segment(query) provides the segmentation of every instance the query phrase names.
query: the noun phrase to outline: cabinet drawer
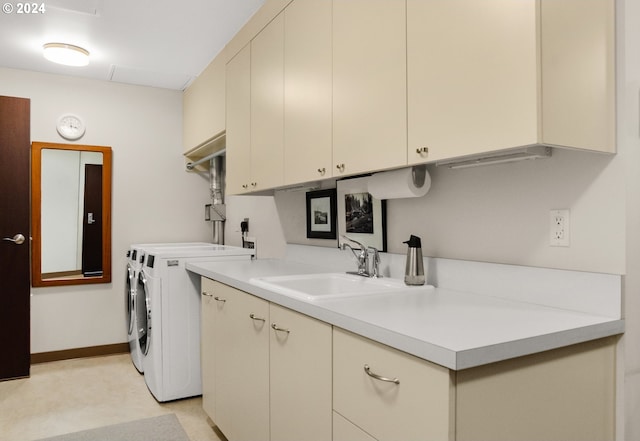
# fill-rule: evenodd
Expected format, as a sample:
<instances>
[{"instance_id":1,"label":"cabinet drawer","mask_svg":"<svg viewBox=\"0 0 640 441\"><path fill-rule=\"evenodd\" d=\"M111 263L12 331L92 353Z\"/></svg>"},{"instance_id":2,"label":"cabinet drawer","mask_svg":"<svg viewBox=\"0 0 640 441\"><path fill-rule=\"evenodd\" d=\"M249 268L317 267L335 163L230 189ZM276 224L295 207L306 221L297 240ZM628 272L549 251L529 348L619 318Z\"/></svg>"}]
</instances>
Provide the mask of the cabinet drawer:
<instances>
[{"instance_id":1,"label":"cabinet drawer","mask_svg":"<svg viewBox=\"0 0 640 441\"><path fill-rule=\"evenodd\" d=\"M333 386L334 410L380 441L407 440L442 440L453 439L454 395L452 378L448 369L334 327L333 351L334 355L334 381ZM371 376L376 375L389 379L398 379L398 384ZM365 366L369 367L369 375L365 370Z\"/></svg>"},{"instance_id":2,"label":"cabinet drawer","mask_svg":"<svg viewBox=\"0 0 640 441\"><path fill-rule=\"evenodd\" d=\"M358 427L334 411L333 414L333 436L332 441L376 441L375 439Z\"/></svg>"}]
</instances>

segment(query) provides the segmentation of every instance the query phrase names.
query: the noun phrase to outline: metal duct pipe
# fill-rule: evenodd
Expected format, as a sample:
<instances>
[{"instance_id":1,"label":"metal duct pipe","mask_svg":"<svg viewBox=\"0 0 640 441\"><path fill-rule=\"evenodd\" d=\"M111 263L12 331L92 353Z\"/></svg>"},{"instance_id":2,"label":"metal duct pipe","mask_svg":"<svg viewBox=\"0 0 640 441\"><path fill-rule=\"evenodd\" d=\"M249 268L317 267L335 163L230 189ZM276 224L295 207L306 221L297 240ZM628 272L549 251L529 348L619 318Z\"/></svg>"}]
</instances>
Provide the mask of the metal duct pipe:
<instances>
[{"instance_id":1,"label":"metal duct pipe","mask_svg":"<svg viewBox=\"0 0 640 441\"><path fill-rule=\"evenodd\" d=\"M224 194L222 177L223 173L223 161L222 156L214 156L210 162L210 188L212 203L210 215L213 226L213 243L218 244L224 244L224 223L226 219L226 208L224 204Z\"/></svg>"}]
</instances>

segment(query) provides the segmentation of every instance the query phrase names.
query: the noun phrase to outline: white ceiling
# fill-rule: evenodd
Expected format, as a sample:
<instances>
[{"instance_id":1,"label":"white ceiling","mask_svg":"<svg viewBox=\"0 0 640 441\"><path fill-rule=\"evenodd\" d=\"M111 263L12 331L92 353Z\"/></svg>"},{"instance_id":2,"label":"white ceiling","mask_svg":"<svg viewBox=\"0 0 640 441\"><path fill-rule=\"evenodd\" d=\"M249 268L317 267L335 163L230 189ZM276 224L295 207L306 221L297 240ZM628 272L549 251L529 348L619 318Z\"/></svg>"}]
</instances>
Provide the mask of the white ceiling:
<instances>
[{"instance_id":1,"label":"white ceiling","mask_svg":"<svg viewBox=\"0 0 640 441\"><path fill-rule=\"evenodd\" d=\"M2 0L4 10L0 14L0 67L13 68L179 90L183 89L191 83L262 4L265 0L45 0L45 13L19 14L17 9L22 1ZM42 45L48 42L58 42L77 45L86 48L91 54L90 64L85 67L69 67L55 64L44 59L42 55Z\"/></svg>"}]
</instances>

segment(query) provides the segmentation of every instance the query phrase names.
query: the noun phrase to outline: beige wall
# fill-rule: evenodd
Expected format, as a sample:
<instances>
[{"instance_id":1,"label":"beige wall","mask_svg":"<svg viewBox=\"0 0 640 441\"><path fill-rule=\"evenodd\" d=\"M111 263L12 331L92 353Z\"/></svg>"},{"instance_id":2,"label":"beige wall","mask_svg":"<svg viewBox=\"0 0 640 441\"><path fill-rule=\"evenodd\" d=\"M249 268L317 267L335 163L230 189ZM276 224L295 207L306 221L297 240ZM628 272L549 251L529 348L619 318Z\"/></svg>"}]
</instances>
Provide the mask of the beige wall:
<instances>
[{"instance_id":1,"label":"beige wall","mask_svg":"<svg viewBox=\"0 0 640 441\"><path fill-rule=\"evenodd\" d=\"M0 68L0 94L31 98L31 137L33 141L66 142L55 131L56 120L63 112L76 113L84 119L87 127L86 135L76 143L112 146L113 151L112 262L112 284L34 289L31 303L32 347L34 353L122 342L126 341L124 310L125 253L130 243L141 242L211 240L209 224L203 221L204 206L209 200L207 179L185 171L182 156L182 96L181 92Z\"/></svg>"}]
</instances>

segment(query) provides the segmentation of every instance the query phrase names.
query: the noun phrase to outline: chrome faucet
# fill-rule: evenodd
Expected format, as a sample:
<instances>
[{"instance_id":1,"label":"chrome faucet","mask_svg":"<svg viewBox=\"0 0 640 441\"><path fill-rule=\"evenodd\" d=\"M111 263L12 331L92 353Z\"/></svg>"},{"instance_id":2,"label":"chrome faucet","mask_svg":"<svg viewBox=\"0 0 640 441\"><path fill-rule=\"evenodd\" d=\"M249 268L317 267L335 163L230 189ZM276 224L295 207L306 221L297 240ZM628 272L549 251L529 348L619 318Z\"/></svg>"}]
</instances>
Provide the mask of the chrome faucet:
<instances>
[{"instance_id":1,"label":"chrome faucet","mask_svg":"<svg viewBox=\"0 0 640 441\"><path fill-rule=\"evenodd\" d=\"M342 235L342 238L358 245L359 247L358 252L349 244L345 242L342 243L341 248L343 250L349 248L356 258L358 263L358 271L348 271L347 274L354 274L366 277L376 278L381 277L379 273L379 251L375 248L370 246L368 247L357 241L346 236ZM368 257L371 251L373 254L373 261ZM370 263L372 263L373 268L370 268Z\"/></svg>"}]
</instances>

